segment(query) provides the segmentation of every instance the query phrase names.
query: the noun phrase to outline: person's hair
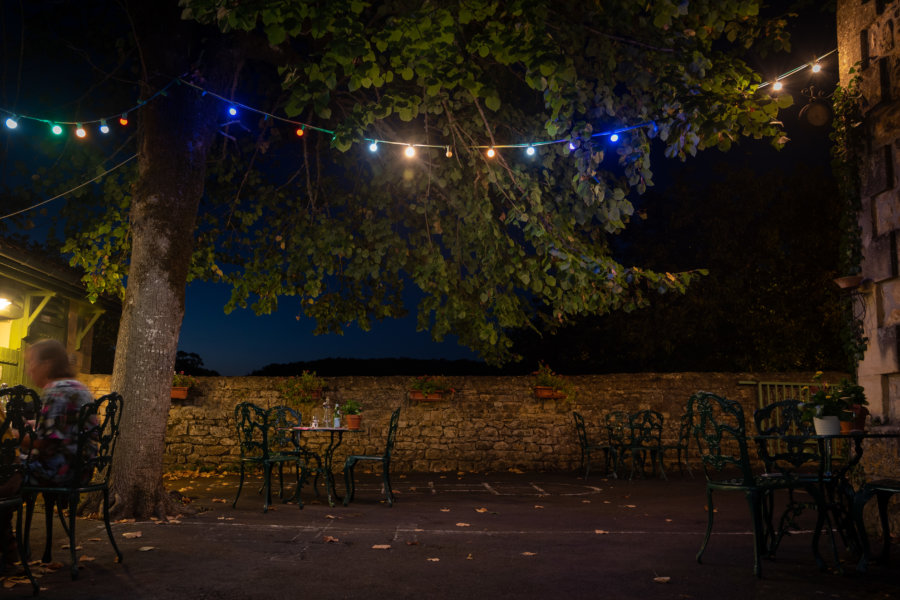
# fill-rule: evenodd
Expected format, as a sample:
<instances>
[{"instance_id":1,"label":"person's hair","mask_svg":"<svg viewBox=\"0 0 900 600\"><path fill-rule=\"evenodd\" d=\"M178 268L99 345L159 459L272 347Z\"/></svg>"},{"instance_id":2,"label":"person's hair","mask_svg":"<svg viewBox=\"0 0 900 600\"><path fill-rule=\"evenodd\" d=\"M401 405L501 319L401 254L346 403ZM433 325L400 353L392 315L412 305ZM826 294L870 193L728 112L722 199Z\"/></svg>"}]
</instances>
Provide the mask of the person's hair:
<instances>
[{"instance_id":1,"label":"person's hair","mask_svg":"<svg viewBox=\"0 0 900 600\"><path fill-rule=\"evenodd\" d=\"M35 343L29 347L33 358L38 361L50 361L51 367L47 377L51 380L75 378L75 372L70 360L69 356L64 345L56 340L50 339L46 339Z\"/></svg>"}]
</instances>

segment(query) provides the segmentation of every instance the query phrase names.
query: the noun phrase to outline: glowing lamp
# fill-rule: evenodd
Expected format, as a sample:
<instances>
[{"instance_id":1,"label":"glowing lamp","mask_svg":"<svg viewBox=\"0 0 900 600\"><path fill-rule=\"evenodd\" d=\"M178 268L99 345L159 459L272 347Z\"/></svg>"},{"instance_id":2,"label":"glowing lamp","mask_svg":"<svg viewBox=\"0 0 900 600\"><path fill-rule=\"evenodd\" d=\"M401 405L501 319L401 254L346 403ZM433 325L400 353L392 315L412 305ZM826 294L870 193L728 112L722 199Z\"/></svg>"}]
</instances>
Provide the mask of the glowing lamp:
<instances>
[{"instance_id":1,"label":"glowing lamp","mask_svg":"<svg viewBox=\"0 0 900 600\"><path fill-rule=\"evenodd\" d=\"M57 124L53 124L51 127L51 132L55 135L61 135L63 131L62 127L61 126Z\"/></svg>"},{"instance_id":2,"label":"glowing lamp","mask_svg":"<svg viewBox=\"0 0 900 600\"><path fill-rule=\"evenodd\" d=\"M411 145L407 145L406 149L404 151L406 157L411 158L415 156L416 152L415 148Z\"/></svg>"},{"instance_id":3,"label":"glowing lamp","mask_svg":"<svg viewBox=\"0 0 900 600\"><path fill-rule=\"evenodd\" d=\"M493 158L496 154L496 153L493 147L492 147L487 150L486 154L488 158Z\"/></svg>"},{"instance_id":4,"label":"glowing lamp","mask_svg":"<svg viewBox=\"0 0 900 600\"><path fill-rule=\"evenodd\" d=\"M128 121L127 114L123 114L119 119L119 123L123 126L127 126L128 125Z\"/></svg>"},{"instance_id":5,"label":"glowing lamp","mask_svg":"<svg viewBox=\"0 0 900 600\"><path fill-rule=\"evenodd\" d=\"M369 150L372 152L376 152L378 148L377 142L372 142L369 146Z\"/></svg>"},{"instance_id":6,"label":"glowing lamp","mask_svg":"<svg viewBox=\"0 0 900 600\"><path fill-rule=\"evenodd\" d=\"M230 116L236 116L238 112L236 107L232 106L230 106L227 111Z\"/></svg>"},{"instance_id":7,"label":"glowing lamp","mask_svg":"<svg viewBox=\"0 0 900 600\"><path fill-rule=\"evenodd\" d=\"M529 156L533 156L535 153L535 148L532 146L528 146L526 150L526 154Z\"/></svg>"},{"instance_id":8,"label":"glowing lamp","mask_svg":"<svg viewBox=\"0 0 900 600\"><path fill-rule=\"evenodd\" d=\"M82 124L76 124L76 130L75 132L77 137L81 138L85 138L86 137L86 133L85 129L80 125Z\"/></svg>"},{"instance_id":9,"label":"glowing lamp","mask_svg":"<svg viewBox=\"0 0 900 600\"><path fill-rule=\"evenodd\" d=\"M569 142L568 147L570 151L574 151L576 148L574 142Z\"/></svg>"},{"instance_id":10,"label":"glowing lamp","mask_svg":"<svg viewBox=\"0 0 900 600\"><path fill-rule=\"evenodd\" d=\"M447 146L445 155L446 155L447 158L451 158L453 156L453 152L451 150L449 146Z\"/></svg>"},{"instance_id":11,"label":"glowing lamp","mask_svg":"<svg viewBox=\"0 0 900 600\"><path fill-rule=\"evenodd\" d=\"M820 64L817 62L812 65L812 70L814 73L818 73L820 72L822 68Z\"/></svg>"},{"instance_id":12,"label":"glowing lamp","mask_svg":"<svg viewBox=\"0 0 900 600\"><path fill-rule=\"evenodd\" d=\"M619 135L615 133L613 133L609 138L611 142L617 142L619 139Z\"/></svg>"},{"instance_id":13,"label":"glowing lamp","mask_svg":"<svg viewBox=\"0 0 900 600\"><path fill-rule=\"evenodd\" d=\"M780 81L776 81L773 85L773 89L776 91L779 91L783 89L783 85Z\"/></svg>"},{"instance_id":14,"label":"glowing lamp","mask_svg":"<svg viewBox=\"0 0 900 600\"><path fill-rule=\"evenodd\" d=\"M303 127L299 127L295 132L296 136L301 137L303 136L305 132Z\"/></svg>"},{"instance_id":15,"label":"glowing lamp","mask_svg":"<svg viewBox=\"0 0 900 600\"><path fill-rule=\"evenodd\" d=\"M109 132L109 127L106 121L105 120L101 120L99 128L99 131L104 134L110 133Z\"/></svg>"},{"instance_id":16,"label":"glowing lamp","mask_svg":"<svg viewBox=\"0 0 900 600\"><path fill-rule=\"evenodd\" d=\"M10 117L5 120L5 124L7 128L12 129L16 129L18 125L17 121L14 117Z\"/></svg>"}]
</instances>

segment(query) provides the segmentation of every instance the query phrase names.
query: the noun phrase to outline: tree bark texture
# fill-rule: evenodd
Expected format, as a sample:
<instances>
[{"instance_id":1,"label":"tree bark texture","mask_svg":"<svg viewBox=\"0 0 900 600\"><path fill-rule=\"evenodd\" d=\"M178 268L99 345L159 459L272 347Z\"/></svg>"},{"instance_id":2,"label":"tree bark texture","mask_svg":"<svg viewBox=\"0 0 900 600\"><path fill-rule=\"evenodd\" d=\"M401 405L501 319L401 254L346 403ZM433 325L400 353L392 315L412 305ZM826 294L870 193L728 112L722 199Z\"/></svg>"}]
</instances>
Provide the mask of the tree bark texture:
<instances>
[{"instance_id":1,"label":"tree bark texture","mask_svg":"<svg viewBox=\"0 0 900 600\"><path fill-rule=\"evenodd\" d=\"M162 466L174 362L184 310L186 280L190 264L196 217L204 185L206 158L217 127L218 102L202 96L188 86L174 85L166 95L148 102L138 113L139 173L133 192L130 217L132 244L129 273L116 349L112 385L125 398L121 431L114 461L112 491L115 517L142 517L171 515L176 509L162 483ZM191 41L194 27L179 20L175 3L151 3L136 1L130 7L145 72L144 95L148 96L177 76L186 72L193 47Z\"/></svg>"}]
</instances>

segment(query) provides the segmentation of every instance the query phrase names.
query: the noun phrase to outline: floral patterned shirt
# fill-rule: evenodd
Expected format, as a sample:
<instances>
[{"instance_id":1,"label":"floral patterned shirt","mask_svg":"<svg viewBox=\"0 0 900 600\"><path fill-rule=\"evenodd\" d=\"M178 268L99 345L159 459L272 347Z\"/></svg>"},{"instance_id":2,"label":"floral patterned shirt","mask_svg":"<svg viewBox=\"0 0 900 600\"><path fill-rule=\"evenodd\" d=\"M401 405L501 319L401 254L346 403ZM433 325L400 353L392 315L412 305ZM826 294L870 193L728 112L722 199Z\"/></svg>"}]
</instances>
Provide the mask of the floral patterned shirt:
<instances>
[{"instance_id":1,"label":"floral patterned shirt","mask_svg":"<svg viewBox=\"0 0 900 600\"><path fill-rule=\"evenodd\" d=\"M32 457L27 466L29 483L36 483L40 485L68 483L73 475L72 470L77 450L77 421L78 413L82 406L93 402L93 396L82 383L76 380L59 380L51 383L44 388L41 400L41 411L36 425L35 434L37 440L44 440L43 444Z\"/></svg>"}]
</instances>

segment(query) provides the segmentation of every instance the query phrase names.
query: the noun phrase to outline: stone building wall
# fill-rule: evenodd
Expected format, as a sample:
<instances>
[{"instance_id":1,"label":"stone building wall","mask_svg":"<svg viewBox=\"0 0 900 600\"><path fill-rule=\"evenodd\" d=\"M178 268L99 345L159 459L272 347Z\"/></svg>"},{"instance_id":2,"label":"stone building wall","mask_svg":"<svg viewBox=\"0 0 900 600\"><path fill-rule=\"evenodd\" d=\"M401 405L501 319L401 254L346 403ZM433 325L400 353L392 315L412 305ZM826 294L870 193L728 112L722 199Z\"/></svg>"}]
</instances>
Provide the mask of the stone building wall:
<instances>
[{"instance_id":1,"label":"stone building wall","mask_svg":"<svg viewBox=\"0 0 900 600\"><path fill-rule=\"evenodd\" d=\"M862 231L863 261L861 267L866 284L856 290L857 310L863 316L864 334L868 339L868 347L858 369L858 380L865 388L872 413L891 422L900 420L900 288L897 234L900 227L900 77L900 1L868 0L839 0L837 16L839 62L841 85L848 86L854 66L859 73L866 140L866 147L861 174L861 203L860 224Z\"/></svg>"}]
</instances>

